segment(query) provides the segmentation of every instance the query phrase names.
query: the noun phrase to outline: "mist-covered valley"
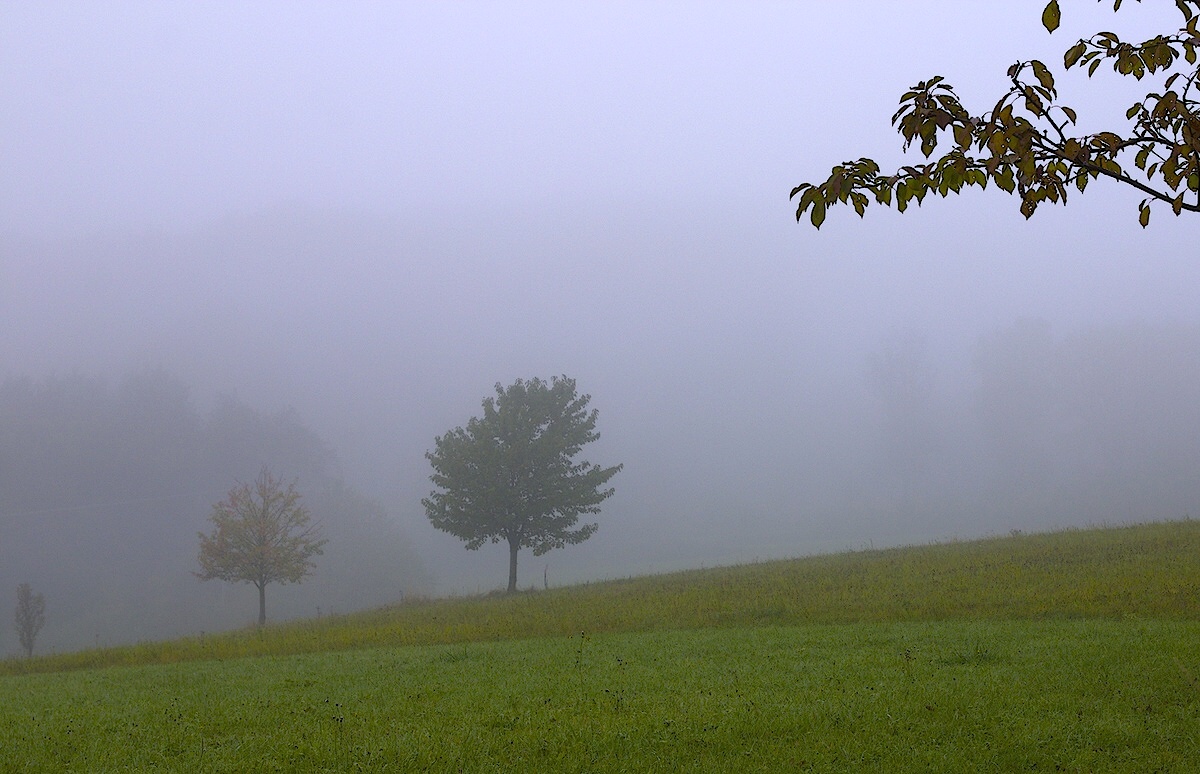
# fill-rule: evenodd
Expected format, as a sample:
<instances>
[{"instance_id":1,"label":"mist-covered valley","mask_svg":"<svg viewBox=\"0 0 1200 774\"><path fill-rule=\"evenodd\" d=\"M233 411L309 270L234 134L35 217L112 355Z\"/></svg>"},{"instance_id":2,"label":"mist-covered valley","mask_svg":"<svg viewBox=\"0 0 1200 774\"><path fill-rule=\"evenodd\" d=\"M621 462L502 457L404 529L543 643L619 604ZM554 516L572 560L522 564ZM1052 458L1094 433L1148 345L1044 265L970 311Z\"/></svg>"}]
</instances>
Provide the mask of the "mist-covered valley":
<instances>
[{"instance_id":1,"label":"mist-covered valley","mask_svg":"<svg viewBox=\"0 0 1200 774\"><path fill-rule=\"evenodd\" d=\"M1039 311L1014 302L1008 316L972 304L969 287L945 287L949 297L904 301L911 266L870 259L870 269L893 277L838 301L821 297L832 267L814 260L747 250L734 271L722 267L736 240L630 215L620 230L579 221L540 230L497 227L493 242L450 226L421 228L344 214L278 209L188 232L53 242L5 241L4 380L0 385L0 505L5 535L0 584L30 583L48 599L42 648L61 649L142 640L249 624L254 614L254 587L197 581L197 538L215 501L266 464L297 485L330 541L311 579L267 591L270 619L344 612L413 596L488 592L504 585L506 548L489 545L475 553L429 526L419 502L431 489L426 453L436 436L476 415L495 383L567 373L594 399L601 436L582 456L600 464L624 463L590 541L539 557L521 554L521 588L794 555L1075 526L1182 518L1199 513L1200 324L1175 310L1107 319L1079 299ZM858 316L890 297L896 308Z\"/></svg>"},{"instance_id":2,"label":"mist-covered valley","mask_svg":"<svg viewBox=\"0 0 1200 774\"><path fill-rule=\"evenodd\" d=\"M198 538L216 501L265 466L296 485L329 541L310 579L267 589L269 620L348 611L417 595L480 594L505 586L506 547L488 544L475 553L431 527L423 511L435 437L470 420L497 383L567 374L593 401L601 437L580 456L600 465L624 465L586 543L519 560L521 589L814 553L1088 525L1182 518L1200 513L1200 238L1193 215L1157 214L1147 230L1138 226L1137 194L1102 180L1026 222L1013 199L992 188L896 212L873 207L862 221L841 207L817 231L796 223L792 187L862 154L906 164L887 116L915 80L945 73L966 104L991 106L1015 57L1060 61L1065 41L1114 23L1111 6L1075 3L1053 38L1037 23L1044 1L1011 3L505 4L10 4L0 7L0 509L0 596L27 582L47 601L39 653L247 625L255 620L255 588L196 579ZM1132 97L1106 72L1056 82L1088 133L1121 119ZM1175 22L1172 5L1141 3L1116 16L1133 34ZM16 632L0 626L0 653L18 653ZM895 44L926 38L930 24L947 31L934 46Z\"/></svg>"}]
</instances>

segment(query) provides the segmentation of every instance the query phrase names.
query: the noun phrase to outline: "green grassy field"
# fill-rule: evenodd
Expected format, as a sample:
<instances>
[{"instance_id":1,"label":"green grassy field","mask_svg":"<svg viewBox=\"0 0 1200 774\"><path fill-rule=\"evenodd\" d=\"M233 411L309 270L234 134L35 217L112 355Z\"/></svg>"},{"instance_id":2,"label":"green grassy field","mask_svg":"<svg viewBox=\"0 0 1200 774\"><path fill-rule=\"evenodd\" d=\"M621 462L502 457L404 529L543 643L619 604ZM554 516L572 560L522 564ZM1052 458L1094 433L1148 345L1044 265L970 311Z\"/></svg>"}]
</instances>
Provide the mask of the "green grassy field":
<instances>
[{"instance_id":1,"label":"green grassy field","mask_svg":"<svg viewBox=\"0 0 1200 774\"><path fill-rule=\"evenodd\" d=\"M375 612L186 640L3 662L0 683L0 770L348 771L1194 771L1200 751L1200 522L1185 521L836 555L625 580L504 597L418 602Z\"/></svg>"}]
</instances>

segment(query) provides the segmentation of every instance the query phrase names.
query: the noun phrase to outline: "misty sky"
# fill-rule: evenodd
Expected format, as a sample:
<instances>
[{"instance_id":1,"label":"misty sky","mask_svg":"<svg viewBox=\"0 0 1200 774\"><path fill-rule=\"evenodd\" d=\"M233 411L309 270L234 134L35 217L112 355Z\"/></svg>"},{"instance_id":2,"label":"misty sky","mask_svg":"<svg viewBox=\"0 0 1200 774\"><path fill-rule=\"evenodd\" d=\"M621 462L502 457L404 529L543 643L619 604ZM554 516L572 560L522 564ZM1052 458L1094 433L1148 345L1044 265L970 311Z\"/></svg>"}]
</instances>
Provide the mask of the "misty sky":
<instances>
[{"instance_id":1,"label":"misty sky","mask_svg":"<svg viewBox=\"0 0 1200 774\"><path fill-rule=\"evenodd\" d=\"M897 164L900 142L888 123L900 94L919 79L943 73L973 111L996 100L1011 62L1038 56L1054 63L1077 36L1110 26L1134 34L1177 21L1170 3L1145 3L1113 16L1110 3L1064 2L1064 27L1050 37L1038 23L1042 0L1004 2L554 3L3 3L0 17L0 377L80 370L116 377L132 367L164 366L196 386L200 398L228 391L269 411L291 405L336 447L352 483L385 502L417 542L434 555L444 590L503 581L502 551L468 554L429 528L420 512L433 436L474 416L495 382L566 373L595 398L602 438L588 454L601 464L626 463L595 539L545 559L565 577L603 577L658 568L1085 522L1085 512L1005 515L992 496L985 516L941 505L937 519L898 509L871 480L880 467L860 454L878 430L868 373L871 358L892 348L923 353L940 394L966 402L978 342L1025 319L1043 322L1059 337L1109 325L1200 326L1200 221L1156 209L1149 231L1137 226L1138 193L1105 182L1024 222L1012 197L977 190L909 212L834 210L820 232L795 223L789 189L861 154ZM1087 129L1118 128L1135 92L1102 70L1093 81L1064 77L1059 88ZM527 558L521 585L540 577L544 561ZM1140 518L1175 518L1148 501Z\"/></svg>"}]
</instances>

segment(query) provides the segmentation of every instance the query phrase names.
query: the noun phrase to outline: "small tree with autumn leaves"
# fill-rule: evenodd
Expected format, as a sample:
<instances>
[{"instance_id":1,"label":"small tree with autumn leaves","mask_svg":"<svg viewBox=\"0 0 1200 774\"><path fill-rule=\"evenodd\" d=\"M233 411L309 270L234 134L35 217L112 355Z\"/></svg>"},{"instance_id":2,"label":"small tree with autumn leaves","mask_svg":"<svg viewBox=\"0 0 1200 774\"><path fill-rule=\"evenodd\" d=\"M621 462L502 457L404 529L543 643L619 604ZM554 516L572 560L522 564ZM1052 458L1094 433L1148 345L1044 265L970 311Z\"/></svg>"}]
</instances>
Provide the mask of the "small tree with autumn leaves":
<instances>
[{"instance_id":1,"label":"small tree with autumn leaves","mask_svg":"<svg viewBox=\"0 0 1200 774\"><path fill-rule=\"evenodd\" d=\"M259 593L259 626L266 622L265 588L271 583L298 583L314 569L313 556L321 554L326 540L319 538L319 528L311 522L311 514L300 503L301 497L292 482L285 487L264 467L253 485L241 483L229 492L228 496L214 506L210 518L214 526L212 534L199 533L200 543L199 560L202 570L195 574L202 580L218 579L230 582L254 583Z\"/></svg>"},{"instance_id":2,"label":"small tree with autumn leaves","mask_svg":"<svg viewBox=\"0 0 1200 774\"><path fill-rule=\"evenodd\" d=\"M1200 68L1197 63L1200 46L1200 0L1173 0L1184 21L1180 28L1134 44L1107 30L1079 40L1064 52L1063 69L1084 68L1090 78L1105 61L1119 75L1140 80L1149 75L1162 81L1126 110L1127 130L1075 135L1076 110L1059 102L1052 69L1039 60L1018 61L1006 71L1011 86L987 113L971 114L941 75L920 82L903 95L892 122L903 138L904 151L916 142L927 160L946 138L954 143L940 158L884 173L874 159L862 158L835 166L824 182L798 184L790 194L797 203L797 221L807 213L813 226L820 228L829 207L850 204L861 217L871 201L903 212L911 202L921 203L930 192L944 197L970 186L985 188L990 183L1021 198L1020 211L1028 219L1042 202L1066 203L1071 187L1082 193L1091 182L1103 176L1134 188L1146 195L1139 205L1139 222L1147 226L1152 202L1169 206L1173 214L1200 213ZM1052 0L1043 9L1042 24L1052 33L1059 27L1061 12L1058 0ZM1120 9L1124 0L1113 0L1114 12Z\"/></svg>"}]
</instances>

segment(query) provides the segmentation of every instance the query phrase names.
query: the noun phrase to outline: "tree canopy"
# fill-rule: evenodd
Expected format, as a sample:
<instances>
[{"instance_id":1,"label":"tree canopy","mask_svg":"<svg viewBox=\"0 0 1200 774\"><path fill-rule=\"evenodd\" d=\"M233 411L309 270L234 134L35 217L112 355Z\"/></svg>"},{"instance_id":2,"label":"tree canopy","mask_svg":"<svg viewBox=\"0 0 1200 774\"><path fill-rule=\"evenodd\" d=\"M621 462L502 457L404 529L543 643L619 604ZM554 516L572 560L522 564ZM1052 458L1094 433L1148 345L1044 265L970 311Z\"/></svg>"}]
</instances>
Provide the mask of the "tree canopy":
<instances>
[{"instance_id":1,"label":"tree canopy","mask_svg":"<svg viewBox=\"0 0 1200 774\"><path fill-rule=\"evenodd\" d=\"M259 592L259 626L266 621L265 587L272 582L298 583L315 567L312 557L321 553L326 540L318 538L319 531L306 508L302 506L294 481L286 487L264 466L253 485L242 483L231 490L226 498L214 506L211 518L215 528L210 535L200 534L199 561L203 570L196 575L203 580L216 579L254 584Z\"/></svg>"},{"instance_id":2,"label":"tree canopy","mask_svg":"<svg viewBox=\"0 0 1200 774\"><path fill-rule=\"evenodd\" d=\"M926 160L949 138L952 148L934 160L883 173L877 161L864 157L835 166L824 182L799 184L792 191L798 221L807 213L813 226L820 228L830 207L847 203L862 217L871 201L903 211L914 201L919 205L931 191L944 197L970 186L986 188L990 181L1005 192L1020 196L1020 212L1028 219L1042 202L1066 203L1071 186L1082 193L1094 179L1107 177L1145 193L1138 209L1141 226L1149 224L1151 203L1167 204L1175 215L1200 212L1200 71L1196 61L1200 42L1200 0L1174 0L1184 22L1179 29L1134 44L1107 30L1077 41L1063 53L1063 69L1084 68L1090 79L1104 61L1110 63L1115 73L1140 80L1150 75L1162 81L1125 111L1129 129L1073 135L1077 111L1060 102L1051 68L1040 60L1017 61L1006 74L1012 85L986 113L973 114L964 107L951 85L940 75L920 82L904 94L891 121L901 135L905 152L916 142ZM1059 26L1061 14L1058 0L1052 0L1043 8L1042 23L1052 34ZM1120 9L1124 0L1113 0L1114 12Z\"/></svg>"},{"instance_id":3,"label":"tree canopy","mask_svg":"<svg viewBox=\"0 0 1200 774\"><path fill-rule=\"evenodd\" d=\"M477 549L485 543L507 542L510 554L508 592L517 590L517 557L520 547L532 548L534 556L588 539L597 529L597 523L578 525L580 514L598 514L600 504L615 492L604 486L623 466L603 467L574 459L584 446L600 437L595 430L598 412L587 408L591 395L577 395L575 380L562 376L546 382L539 379L519 380L506 388L495 384L496 395L483 400L483 415L435 439L435 449L426 454L433 468L431 479L438 489L421 501L433 526L465 541L467 549Z\"/></svg>"}]
</instances>

